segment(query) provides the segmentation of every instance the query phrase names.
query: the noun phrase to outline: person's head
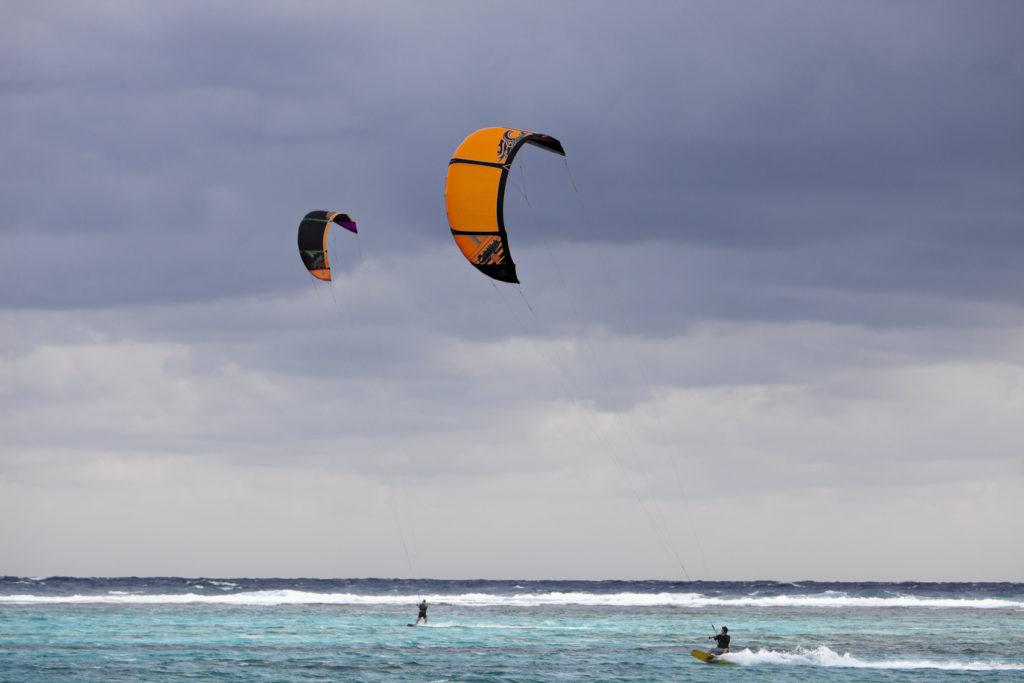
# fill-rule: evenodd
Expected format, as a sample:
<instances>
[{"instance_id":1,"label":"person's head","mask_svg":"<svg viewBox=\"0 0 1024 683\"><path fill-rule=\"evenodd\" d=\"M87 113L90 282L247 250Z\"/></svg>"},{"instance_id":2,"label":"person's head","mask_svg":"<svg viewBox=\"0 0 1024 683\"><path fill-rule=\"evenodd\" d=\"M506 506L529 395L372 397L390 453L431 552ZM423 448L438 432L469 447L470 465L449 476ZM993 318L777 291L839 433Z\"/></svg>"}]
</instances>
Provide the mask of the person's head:
<instances>
[{"instance_id":1,"label":"person's head","mask_svg":"<svg viewBox=\"0 0 1024 683\"><path fill-rule=\"evenodd\" d=\"M723 626L721 630L721 631L723 634L728 632L728 628L724 626Z\"/></svg>"}]
</instances>

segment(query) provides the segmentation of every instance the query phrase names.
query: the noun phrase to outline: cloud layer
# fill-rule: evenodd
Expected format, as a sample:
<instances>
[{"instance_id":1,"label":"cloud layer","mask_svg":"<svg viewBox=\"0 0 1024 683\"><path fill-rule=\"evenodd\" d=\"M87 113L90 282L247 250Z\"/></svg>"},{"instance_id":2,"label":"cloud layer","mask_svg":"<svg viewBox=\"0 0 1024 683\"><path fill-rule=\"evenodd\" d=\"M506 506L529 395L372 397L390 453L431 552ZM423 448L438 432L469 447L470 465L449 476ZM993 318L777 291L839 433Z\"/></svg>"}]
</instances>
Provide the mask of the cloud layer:
<instances>
[{"instance_id":1,"label":"cloud layer","mask_svg":"<svg viewBox=\"0 0 1024 683\"><path fill-rule=\"evenodd\" d=\"M1003 537L1024 515L1021 414L1024 403L1024 132L1024 52L1018 36L1024 13L1013 4L731 3L543 3L514 9L479 3L250 3L244 13L229 4L108 2L83 8L10 4L0 25L0 206L0 406L0 537L6 574L129 574L599 578L1023 580L1024 555ZM526 148L512 169L504 208L523 288L492 284L462 259L448 234L443 196L448 158L467 133L491 125L519 126L559 137L568 157ZM295 251L295 227L309 209L347 210L361 231L332 236L333 284L310 281ZM950 553L949 534L963 538L961 552Z\"/></svg>"}]
</instances>

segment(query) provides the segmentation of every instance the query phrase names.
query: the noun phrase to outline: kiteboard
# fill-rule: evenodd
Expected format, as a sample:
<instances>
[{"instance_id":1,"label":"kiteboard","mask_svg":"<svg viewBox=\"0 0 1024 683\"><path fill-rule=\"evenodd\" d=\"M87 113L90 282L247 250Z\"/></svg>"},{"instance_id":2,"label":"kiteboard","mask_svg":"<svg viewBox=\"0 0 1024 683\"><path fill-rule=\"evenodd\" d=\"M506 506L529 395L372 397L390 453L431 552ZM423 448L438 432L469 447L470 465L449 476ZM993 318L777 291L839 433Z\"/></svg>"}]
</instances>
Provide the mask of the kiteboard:
<instances>
[{"instance_id":1,"label":"kiteboard","mask_svg":"<svg viewBox=\"0 0 1024 683\"><path fill-rule=\"evenodd\" d=\"M711 664L726 664L733 663L726 659L721 656L717 656L701 650L694 650L690 652L693 657L703 662Z\"/></svg>"}]
</instances>

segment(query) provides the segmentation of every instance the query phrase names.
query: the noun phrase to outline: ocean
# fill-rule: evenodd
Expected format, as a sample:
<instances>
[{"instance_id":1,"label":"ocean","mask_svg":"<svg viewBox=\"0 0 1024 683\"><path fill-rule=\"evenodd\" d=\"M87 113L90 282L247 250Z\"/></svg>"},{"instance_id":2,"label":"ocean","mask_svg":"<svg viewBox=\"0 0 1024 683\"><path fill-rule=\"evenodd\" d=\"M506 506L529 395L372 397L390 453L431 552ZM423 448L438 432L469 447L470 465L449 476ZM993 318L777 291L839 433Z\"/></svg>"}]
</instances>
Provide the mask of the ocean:
<instances>
[{"instance_id":1,"label":"ocean","mask_svg":"<svg viewBox=\"0 0 1024 683\"><path fill-rule=\"evenodd\" d=\"M1024 681L1024 583L904 583L410 580L390 579L31 578L0 578L0 682L98 681L731 681L891 681L907 682ZM731 664L708 665L690 656L690 650L711 647L710 634L726 625L732 637ZM422 599L429 603L428 624L410 628Z\"/></svg>"}]
</instances>

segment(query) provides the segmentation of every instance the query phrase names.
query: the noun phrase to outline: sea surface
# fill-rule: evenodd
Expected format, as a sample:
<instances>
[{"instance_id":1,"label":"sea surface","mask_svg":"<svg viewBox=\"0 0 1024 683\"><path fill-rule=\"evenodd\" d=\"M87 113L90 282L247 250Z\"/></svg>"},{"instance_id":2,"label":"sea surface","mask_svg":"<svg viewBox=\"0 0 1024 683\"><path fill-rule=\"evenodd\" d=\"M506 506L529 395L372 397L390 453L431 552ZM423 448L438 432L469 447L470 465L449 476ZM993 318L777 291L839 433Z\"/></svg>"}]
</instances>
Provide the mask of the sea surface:
<instances>
[{"instance_id":1,"label":"sea surface","mask_svg":"<svg viewBox=\"0 0 1024 683\"><path fill-rule=\"evenodd\" d=\"M4 577L0 579L0 681L656 681L750 681L921 682L1024 681L1024 583L898 583L586 581L489 581L366 579L281 579ZM710 634L725 624L732 635L731 664L706 665L689 656L691 650L711 647ZM422 598L429 603L429 624L410 628Z\"/></svg>"}]
</instances>

